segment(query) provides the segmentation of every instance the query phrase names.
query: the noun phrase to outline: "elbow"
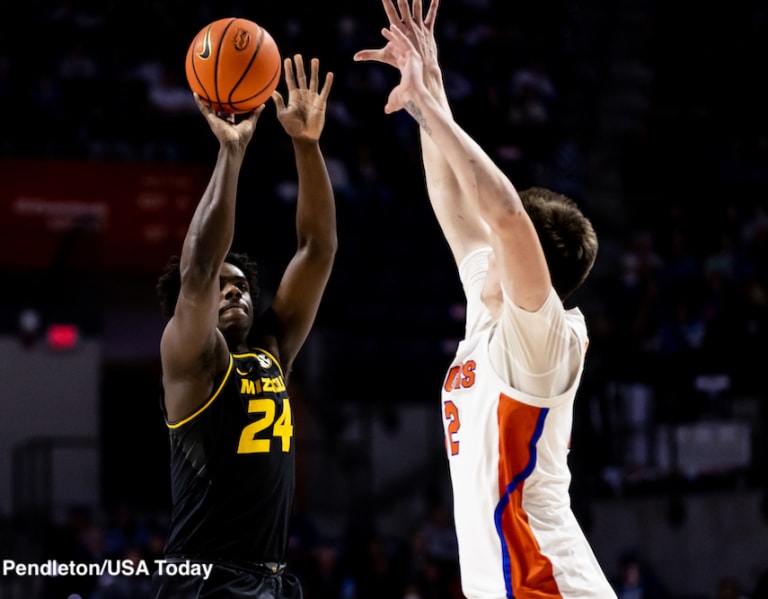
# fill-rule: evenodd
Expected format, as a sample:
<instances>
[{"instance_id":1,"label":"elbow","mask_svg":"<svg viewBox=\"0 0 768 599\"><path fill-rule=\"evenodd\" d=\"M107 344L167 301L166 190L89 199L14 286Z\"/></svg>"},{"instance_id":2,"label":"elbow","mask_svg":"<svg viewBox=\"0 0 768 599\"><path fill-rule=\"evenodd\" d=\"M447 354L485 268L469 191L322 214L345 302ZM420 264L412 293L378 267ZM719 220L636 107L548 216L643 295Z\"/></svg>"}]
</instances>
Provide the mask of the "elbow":
<instances>
[{"instance_id":1,"label":"elbow","mask_svg":"<svg viewBox=\"0 0 768 599\"><path fill-rule=\"evenodd\" d=\"M528 216L523 207L510 204L502 204L484 214L484 218L492 230L498 234L517 230L528 221Z\"/></svg>"},{"instance_id":2,"label":"elbow","mask_svg":"<svg viewBox=\"0 0 768 599\"><path fill-rule=\"evenodd\" d=\"M180 286L193 294L196 290L202 291L209 288L213 282L219 278L220 264L186 262L180 265L179 272L179 278Z\"/></svg>"},{"instance_id":3,"label":"elbow","mask_svg":"<svg viewBox=\"0 0 768 599\"><path fill-rule=\"evenodd\" d=\"M334 234L327 242L322 250L332 263L335 258L336 254L338 250L338 237Z\"/></svg>"},{"instance_id":4,"label":"elbow","mask_svg":"<svg viewBox=\"0 0 768 599\"><path fill-rule=\"evenodd\" d=\"M327 255L333 257L336 253L338 249L338 236L336 227L334 222L322 235L316 235L307 238L307 245L311 246L313 253L317 253L319 255Z\"/></svg>"},{"instance_id":5,"label":"elbow","mask_svg":"<svg viewBox=\"0 0 768 599\"><path fill-rule=\"evenodd\" d=\"M329 264L333 264L338 248L338 241L335 236L319 244L315 244L311 251L316 256L318 260L321 260Z\"/></svg>"},{"instance_id":6,"label":"elbow","mask_svg":"<svg viewBox=\"0 0 768 599\"><path fill-rule=\"evenodd\" d=\"M517 229L529 219L528 215L516 191L504 185L494 185L481 190L479 194L479 209L482 217L491 229L498 233Z\"/></svg>"},{"instance_id":7,"label":"elbow","mask_svg":"<svg viewBox=\"0 0 768 599\"><path fill-rule=\"evenodd\" d=\"M324 251L328 252L332 255L335 255L338 249L338 236L336 227L334 225L329 232L326 238L322 240L321 246L324 246Z\"/></svg>"},{"instance_id":8,"label":"elbow","mask_svg":"<svg viewBox=\"0 0 768 599\"><path fill-rule=\"evenodd\" d=\"M330 273L333 268L335 261L337 247L336 244L326 243L321 244L311 244L303 249L306 253L308 261L312 264L315 272L323 272Z\"/></svg>"},{"instance_id":9,"label":"elbow","mask_svg":"<svg viewBox=\"0 0 768 599\"><path fill-rule=\"evenodd\" d=\"M182 252L180 268L180 273L182 280L199 281L209 281L219 276L220 268L226 254L226 250L216 246L203 236L195 232L190 232L187 236Z\"/></svg>"},{"instance_id":10,"label":"elbow","mask_svg":"<svg viewBox=\"0 0 768 599\"><path fill-rule=\"evenodd\" d=\"M332 263L338 250L338 237L334 231L332 234L318 238L307 238L301 241L299 245L299 250L310 256L312 260L317 262Z\"/></svg>"}]
</instances>

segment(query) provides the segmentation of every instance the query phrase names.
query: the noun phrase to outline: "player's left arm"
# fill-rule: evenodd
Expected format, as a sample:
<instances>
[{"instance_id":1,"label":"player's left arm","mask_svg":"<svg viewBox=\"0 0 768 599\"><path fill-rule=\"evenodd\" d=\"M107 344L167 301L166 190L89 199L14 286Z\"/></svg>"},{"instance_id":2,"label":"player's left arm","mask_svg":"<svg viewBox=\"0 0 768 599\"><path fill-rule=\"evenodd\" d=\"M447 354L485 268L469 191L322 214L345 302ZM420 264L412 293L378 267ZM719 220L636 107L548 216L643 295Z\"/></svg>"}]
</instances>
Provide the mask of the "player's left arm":
<instances>
[{"instance_id":1,"label":"player's left arm","mask_svg":"<svg viewBox=\"0 0 768 599\"><path fill-rule=\"evenodd\" d=\"M325 122L327 100L333 80L333 74L328 72L320 89L319 61L315 58L311 61L309 82L306 74L302 55L295 55L293 59L285 59L285 79L288 90L287 105L278 91L273 94L279 121L293 142L298 178L298 192L296 218L297 250L286 269L276 292L272 307L277 322L276 341L281 362L287 372L306 339L315 320L323 294L330 276L337 247L336 211L333 189L319 142Z\"/></svg>"}]
</instances>

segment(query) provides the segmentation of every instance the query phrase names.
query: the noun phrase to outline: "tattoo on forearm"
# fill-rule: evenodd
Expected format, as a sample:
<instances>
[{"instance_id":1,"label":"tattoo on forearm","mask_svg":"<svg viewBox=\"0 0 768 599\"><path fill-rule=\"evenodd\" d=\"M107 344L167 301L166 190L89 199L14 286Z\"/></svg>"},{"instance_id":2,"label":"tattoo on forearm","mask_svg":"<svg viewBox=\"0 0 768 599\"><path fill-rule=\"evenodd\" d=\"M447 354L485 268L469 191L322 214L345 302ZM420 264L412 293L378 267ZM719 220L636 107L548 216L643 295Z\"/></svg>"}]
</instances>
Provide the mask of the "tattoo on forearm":
<instances>
[{"instance_id":1,"label":"tattoo on forearm","mask_svg":"<svg viewBox=\"0 0 768 599\"><path fill-rule=\"evenodd\" d=\"M426 121L426 119L418 107L411 101L407 101L405 104L405 108L408 113L412 116L420 127L424 129L427 134L431 135L431 130Z\"/></svg>"}]
</instances>

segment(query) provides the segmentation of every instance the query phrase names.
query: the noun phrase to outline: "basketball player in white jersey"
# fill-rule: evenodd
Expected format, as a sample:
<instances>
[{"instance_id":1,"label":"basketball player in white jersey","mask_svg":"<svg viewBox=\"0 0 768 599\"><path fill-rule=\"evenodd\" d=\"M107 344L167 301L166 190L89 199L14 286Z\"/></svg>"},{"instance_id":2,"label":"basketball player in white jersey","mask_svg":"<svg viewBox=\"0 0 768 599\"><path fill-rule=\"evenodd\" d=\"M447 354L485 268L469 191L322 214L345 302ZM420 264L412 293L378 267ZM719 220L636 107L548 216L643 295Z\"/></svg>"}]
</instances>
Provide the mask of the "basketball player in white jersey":
<instances>
[{"instance_id":1,"label":"basketball player in white jersey","mask_svg":"<svg viewBox=\"0 0 768 599\"><path fill-rule=\"evenodd\" d=\"M467 301L465 336L442 384L442 412L451 476L463 593L470 599L612 598L616 597L571 509L569 496L570 474L568 461L573 405L583 368L588 341L585 320L579 309L566 309L563 303L584 281L596 259L597 239L590 223L570 199L541 187L519 192L487 155L452 119L437 58L434 25L439 0L432 1L424 18L421 1L383 0L390 27L382 32L388 43L382 48L357 52L355 60L374 60L399 68L402 80L391 92L384 111L389 114L404 108L419 125L427 186L432 207L455 259Z\"/></svg>"}]
</instances>

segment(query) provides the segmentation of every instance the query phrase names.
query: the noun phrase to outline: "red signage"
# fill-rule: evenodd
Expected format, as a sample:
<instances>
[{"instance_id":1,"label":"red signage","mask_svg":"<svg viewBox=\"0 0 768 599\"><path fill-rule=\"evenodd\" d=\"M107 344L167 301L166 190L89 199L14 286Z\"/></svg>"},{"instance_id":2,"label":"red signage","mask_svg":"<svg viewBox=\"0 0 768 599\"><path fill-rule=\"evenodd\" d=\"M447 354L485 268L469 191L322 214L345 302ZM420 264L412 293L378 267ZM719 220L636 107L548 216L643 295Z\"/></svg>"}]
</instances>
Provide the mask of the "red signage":
<instances>
[{"instance_id":1,"label":"red signage","mask_svg":"<svg viewBox=\"0 0 768 599\"><path fill-rule=\"evenodd\" d=\"M157 273L170 255L178 254L194 209L210 177L210 167L177 164L18 160L0 160L0 269L13 270L47 269L54 264L79 271L127 271L139 273Z\"/></svg>"}]
</instances>

